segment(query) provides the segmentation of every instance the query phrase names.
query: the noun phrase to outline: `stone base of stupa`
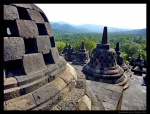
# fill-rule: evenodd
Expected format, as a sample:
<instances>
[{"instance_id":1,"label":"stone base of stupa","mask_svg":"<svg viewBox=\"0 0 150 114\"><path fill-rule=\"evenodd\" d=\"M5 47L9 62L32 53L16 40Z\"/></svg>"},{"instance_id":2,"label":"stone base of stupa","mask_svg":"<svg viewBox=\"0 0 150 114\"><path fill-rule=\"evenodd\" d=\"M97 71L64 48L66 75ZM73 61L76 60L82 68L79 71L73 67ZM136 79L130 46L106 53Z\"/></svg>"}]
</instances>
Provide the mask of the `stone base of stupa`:
<instances>
[{"instance_id":1,"label":"stone base of stupa","mask_svg":"<svg viewBox=\"0 0 150 114\"><path fill-rule=\"evenodd\" d=\"M123 89L125 89L129 87L128 77L126 76L123 69L118 65L114 66L116 67L112 67L102 70L101 70L94 68L90 67L88 64L84 66L83 69L84 74L85 72L86 78L86 79L93 80L93 81L97 81L110 84L114 84L119 86L123 86Z\"/></svg>"}]
</instances>

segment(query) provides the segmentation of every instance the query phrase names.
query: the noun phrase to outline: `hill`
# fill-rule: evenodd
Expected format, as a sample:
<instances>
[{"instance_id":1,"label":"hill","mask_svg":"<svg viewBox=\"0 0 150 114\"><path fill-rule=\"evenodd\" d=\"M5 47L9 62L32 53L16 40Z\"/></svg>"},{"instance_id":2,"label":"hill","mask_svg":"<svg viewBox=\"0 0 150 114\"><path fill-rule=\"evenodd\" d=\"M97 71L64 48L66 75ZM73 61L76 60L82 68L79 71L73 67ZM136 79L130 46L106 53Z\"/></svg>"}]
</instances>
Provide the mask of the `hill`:
<instances>
[{"instance_id":1,"label":"hill","mask_svg":"<svg viewBox=\"0 0 150 114\"><path fill-rule=\"evenodd\" d=\"M78 33L102 33L103 31L103 27L105 26L99 25L90 24L78 25L72 25L68 23L60 21L61 22L51 22L50 24L52 28L53 33L56 34L63 34ZM107 26L108 30L109 33L120 34L135 34L142 35L146 35L146 31L145 27L144 29L136 29L132 30L130 29L126 29L111 27Z\"/></svg>"}]
</instances>

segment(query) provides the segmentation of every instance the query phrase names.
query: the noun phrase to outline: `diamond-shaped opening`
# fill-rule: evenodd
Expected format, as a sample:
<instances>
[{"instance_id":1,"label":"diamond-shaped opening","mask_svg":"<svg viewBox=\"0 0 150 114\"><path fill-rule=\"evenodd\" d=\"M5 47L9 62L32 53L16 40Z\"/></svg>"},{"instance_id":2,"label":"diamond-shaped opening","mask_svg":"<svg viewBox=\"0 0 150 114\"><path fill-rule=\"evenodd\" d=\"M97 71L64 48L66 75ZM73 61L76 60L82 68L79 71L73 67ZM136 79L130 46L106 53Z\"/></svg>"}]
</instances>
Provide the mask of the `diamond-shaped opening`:
<instances>
[{"instance_id":1,"label":"diamond-shaped opening","mask_svg":"<svg viewBox=\"0 0 150 114\"><path fill-rule=\"evenodd\" d=\"M4 26L3 25L4 29L4 36L7 37L18 37L18 31L17 26L15 21L11 20L4 20L4 24L3 22Z\"/></svg>"},{"instance_id":2,"label":"diamond-shaped opening","mask_svg":"<svg viewBox=\"0 0 150 114\"><path fill-rule=\"evenodd\" d=\"M41 11L40 13L42 16L45 22L49 22L46 16L45 17L45 13L44 15Z\"/></svg>"},{"instance_id":3,"label":"diamond-shaped opening","mask_svg":"<svg viewBox=\"0 0 150 114\"><path fill-rule=\"evenodd\" d=\"M25 54L34 53L38 53L37 43L36 38L31 38L27 39L24 39L25 47Z\"/></svg>"},{"instance_id":4,"label":"diamond-shaped opening","mask_svg":"<svg viewBox=\"0 0 150 114\"><path fill-rule=\"evenodd\" d=\"M110 67L108 66L110 65L106 64L107 67Z\"/></svg>"},{"instance_id":5,"label":"diamond-shaped opening","mask_svg":"<svg viewBox=\"0 0 150 114\"><path fill-rule=\"evenodd\" d=\"M54 37L50 37L51 47L55 47L55 42Z\"/></svg>"},{"instance_id":6,"label":"diamond-shaped opening","mask_svg":"<svg viewBox=\"0 0 150 114\"><path fill-rule=\"evenodd\" d=\"M51 51L47 54L43 54L44 61L46 65L51 64L55 63L54 62L54 59L53 59Z\"/></svg>"},{"instance_id":7,"label":"diamond-shaped opening","mask_svg":"<svg viewBox=\"0 0 150 114\"><path fill-rule=\"evenodd\" d=\"M102 55L101 59L105 58L103 57Z\"/></svg>"},{"instance_id":8,"label":"diamond-shaped opening","mask_svg":"<svg viewBox=\"0 0 150 114\"><path fill-rule=\"evenodd\" d=\"M23 66L22 60L14 60L12 61L6 61L4 62L4 66L5 70L6 78L11 77L25 75L25 74Z\"/></svg>"},{"instance_id":9,"label":"diamond-shaped opening","mask_svg":"<svg viewBox=\"0 0 150 114\"><path fill-rule=\"evenodd\" d=\"M17 7L19 15L19 18L25 20L31 20L31 18L28 13L26 9L21 7Z\"/></svg>"},{"instance_id":10,"label":"diamond-shaped opening","mask_svg":"<svg viewBox=\"0 0 150 114\"><path fill-rule=\"evenodd\" d=\"M102 67L105 65L101 64L101 68Z\"/></svg>"},{"instance_id":11,"label":"diamond-shaped opening","mask_svg":"<svg viewBox=\"0 0 150 114\"><path fill-rule=\"evenodd\" d=\"M37 24L39 35L48 35L45 25L40 23L37 23Z\"/></svg>"}]
</instances>

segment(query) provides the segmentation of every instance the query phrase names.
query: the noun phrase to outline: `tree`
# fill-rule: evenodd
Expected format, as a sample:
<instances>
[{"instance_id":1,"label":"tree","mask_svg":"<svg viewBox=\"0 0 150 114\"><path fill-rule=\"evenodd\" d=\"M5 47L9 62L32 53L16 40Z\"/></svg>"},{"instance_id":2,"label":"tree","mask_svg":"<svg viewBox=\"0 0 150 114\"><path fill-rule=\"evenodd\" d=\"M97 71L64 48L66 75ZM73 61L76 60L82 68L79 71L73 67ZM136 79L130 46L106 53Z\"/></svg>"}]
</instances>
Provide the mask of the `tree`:
<instances>
[{"instance_id":1,"label":"tree","mask_svg":"<svg viewBox=\"0 0 150 114\"><path fill-rule=\"evenodd\" d=\"M56 46L57 46L59 52L62 52L64 48L66 45L64 42L56 42Z\"/></svg>"}]
</instances>

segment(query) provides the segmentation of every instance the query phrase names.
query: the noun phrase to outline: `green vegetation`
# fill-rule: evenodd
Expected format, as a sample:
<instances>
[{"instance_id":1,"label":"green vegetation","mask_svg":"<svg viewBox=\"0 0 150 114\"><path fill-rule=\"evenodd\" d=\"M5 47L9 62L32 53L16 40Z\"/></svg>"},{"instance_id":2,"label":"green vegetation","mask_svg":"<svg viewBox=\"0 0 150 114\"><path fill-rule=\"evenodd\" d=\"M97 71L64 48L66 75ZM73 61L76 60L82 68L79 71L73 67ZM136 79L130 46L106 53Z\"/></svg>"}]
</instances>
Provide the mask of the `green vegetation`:
<instances>
[{"instance_id":1,"label":"green vegetation","mask_svg":"<svg viewBox=\"0 0 150 114\"><path fill-rule=\"evenodd\" d=\"M111 45L111 47L115 49L117 41L118 43L119 41L120 50L123 56L126 63L127 63L133 58L137 58L140 53L141 55L141 57L146 60L146 37L145 35L141 36L142 35L128 34L114 34L108 33L109 42ZM69 34L54 34L55 39L56 43L57 46L59 51L62 51L66 44L67 41L67 44L71 44L76 51L80 48L81 42L84 41L85 45L85 46L90 53L91 53L94 48L95 48L97 43L101 43L102 35L101 33L73 33Z\"/></svg>"}]
</instances>

